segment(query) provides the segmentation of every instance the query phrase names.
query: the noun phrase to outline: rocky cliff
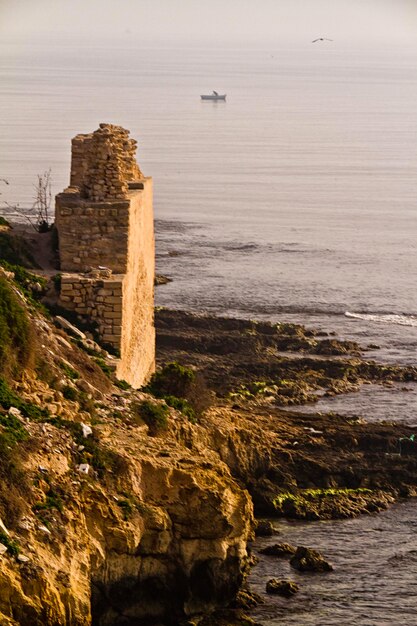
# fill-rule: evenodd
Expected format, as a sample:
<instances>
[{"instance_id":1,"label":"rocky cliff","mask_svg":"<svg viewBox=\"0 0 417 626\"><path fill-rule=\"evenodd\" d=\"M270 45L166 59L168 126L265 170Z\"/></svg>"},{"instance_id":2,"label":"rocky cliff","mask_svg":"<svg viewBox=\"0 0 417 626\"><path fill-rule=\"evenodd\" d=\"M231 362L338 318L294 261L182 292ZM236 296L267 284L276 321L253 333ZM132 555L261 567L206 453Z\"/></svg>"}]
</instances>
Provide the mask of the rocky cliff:
<instances>
[{"instance_id":1,"label":"rocky cliff","mask_svg":"<svg viewBox=\"0 0 417 626\"><path fill-rule=\"evenodd\" d=\"M367 362L359 345L316 334L300 326L195 316L165 310L157 312L159 371L145 390L136 391L113 376L118 364L92 337L62 318L54 307L61 282L57 275L50 282L10 263L18 249L11 247L0 275L0 620L1 626L113 625L134 626L189 624L224 626L232 624L229 613L212 618L217 609L233 604L248 567L247 543L252 533L252 501L257 513L307 519L344 517L381 510L396 498L417 493L417 458L416 429L398 424L372 424L332 414L327 415L289 411L287 406L313 401L317 393L346 393L366 382L387 385L417 380L417 370ZM40 303L46 293L49 312Z\"/></svg>"},{"instance_id":2,"label":"rocky cliff","mask_svg":"<svg viewBox=\"0 0 417 626\"><path fill-rule=\"evenodd\" d=\"M143 393L114 385L110 358L93 342L61 320L70 332L57 327L59 318L45 317L32 293L42 289L41 281L25 273L26 286L13 273L2 271L0 278L1 295L0 316L1 343L0 414L0 472L4 481L0 493L0 623L9 626L70 626L166 623L176 624L228 604L234 598L244 578L247 565L247 543L252 527L252 506L249 494L234 481L228 468L215 451L197 444L191 448L184 442L205 426L191 423L184 414ZM12 325L18 322L26 333L14 334ZM155 426L162 415L164 424ZM196 442L205 438L196 434Z\"/></svg>"}]
</instances>

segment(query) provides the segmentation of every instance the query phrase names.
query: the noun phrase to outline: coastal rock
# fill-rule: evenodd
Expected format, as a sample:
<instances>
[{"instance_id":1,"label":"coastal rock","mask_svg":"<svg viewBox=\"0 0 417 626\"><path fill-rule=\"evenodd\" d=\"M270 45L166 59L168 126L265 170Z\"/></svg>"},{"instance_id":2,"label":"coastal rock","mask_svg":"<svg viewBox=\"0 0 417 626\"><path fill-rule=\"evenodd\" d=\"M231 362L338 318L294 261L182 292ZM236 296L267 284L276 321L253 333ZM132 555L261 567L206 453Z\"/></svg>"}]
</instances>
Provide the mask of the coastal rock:
<instances>
[{"instance_id":1,"label":"coastal rock","mask_svg":"<svg viewBox=\"0 0 417 626\"><path fill-rule=\"evenodd\" d=\"M314 349L314 354L325 355L335 355L356 354L360 354L361 350L360 346L357 342L351 341L342 341L334 339L325 339L318 342Z\"/></svg>"},{"instance_id":2,"label":"coastal rock","mask_svg":"<svg viewBox=\"0 0 417 626\"><path fill-rule=\"evenodd\" d=\"M267 520L258 520L256 521L255 530L255 535L260 537L264 537L273 536L276 532L274 527L271 521Z\"/></svg>"},{"instance_id":3,"label":"coastal rock","mask_svg":"<svg viewBox=\"0 0 417 626\"><path fill-rule=\"evenodd\" d=\"M172 279L166 276L158 274L155 275L154 284L156 286L163 285L172 282Z\"/></svg>"},{"instance_id":4,"label":"coastal rock","mask_svg":"<svg viewBox=\"0 0 417 626\"><path fill-rule=\"evenodd\" d=\"M290 560L290 565L295 569L302 572L326 572L333 571L332 565L326 561L320 553L313 549L301 546L298 546L294 555Z\"/></svg>"},{"instance_id":5,"label":"coastal rock","mask_svg":"<svg viewBox=\"0 0 417 626\"><path fill-rule=\"evenodd\" d=\"M266 586L266 590L268 594L274 594L283 596L288 598L294 595L299 589L298 584L293 581L272 579L267 582Z\"/></svg>"},{"instance_id":6,"label":"coastal rock","mask_svg":"<svg viewBox=\"0 0 417 626\"><path fill-rule=\"evenodd\" d=\"M292 555L296 553L296 548L290 544L284 543L279 544L275 544L266 547L258 551L262 554L270 556L282 557L286 557Z\"/></svg>"},{"instance_id":7,"label":"coastal rock","mask_svg":"<svg viewBox=\"0 0 417 626\"><path fill-rule=\"evenodd\" d=\"M246 589L241 589L237 595L236 599L233 604L236 608L239 608L247 610L252 609L259 605L264 603L262 596L254 592L250 591Z\"/></svg>"}]
</instances>

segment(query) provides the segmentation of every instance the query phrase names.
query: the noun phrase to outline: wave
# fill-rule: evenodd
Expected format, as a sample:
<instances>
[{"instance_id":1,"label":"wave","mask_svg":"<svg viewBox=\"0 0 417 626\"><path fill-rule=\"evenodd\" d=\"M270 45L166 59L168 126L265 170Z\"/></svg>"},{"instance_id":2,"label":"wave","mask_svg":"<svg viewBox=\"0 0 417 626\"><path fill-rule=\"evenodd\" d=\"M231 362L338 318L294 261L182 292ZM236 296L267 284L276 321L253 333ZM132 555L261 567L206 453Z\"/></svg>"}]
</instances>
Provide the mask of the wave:
<instances>
[{"instance_id":1,"label":"wave","mask_svg":"<svg viewBox=\"0 0 417 626\"><path fill-rule=\"evenodd\" d=\"M391 324L405 326L417 327L417 316L413 315L400 314L388 313L370 313L352 312L346 311L344 314L346 317L379 323Z\"/></svg>"}]
</instances>

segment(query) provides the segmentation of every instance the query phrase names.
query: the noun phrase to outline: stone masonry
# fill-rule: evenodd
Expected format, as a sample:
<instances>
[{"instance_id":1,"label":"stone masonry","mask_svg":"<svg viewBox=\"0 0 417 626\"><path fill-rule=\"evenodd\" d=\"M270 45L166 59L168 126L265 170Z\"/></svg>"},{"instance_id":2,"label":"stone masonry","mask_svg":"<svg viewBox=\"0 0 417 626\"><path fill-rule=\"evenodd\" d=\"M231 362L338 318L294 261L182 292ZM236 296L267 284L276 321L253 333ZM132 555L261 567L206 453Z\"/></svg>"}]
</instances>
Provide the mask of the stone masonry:
<instances>
[{"instance_id":1,"label":"stone masonry","mask_svg":"<svg viewBox=\"0 0 417 626\"><path fill-rule=\"evenodd\" d=\"M143 176L135 160L136 142L129 138L129 132L119 126L102 123L95 133L78 135L72 141L72 156L70 186L56 197L56 226L58 231L60 262L62 272L60 306L78 314L84 320L94 322L101 341L115 349L120 354L115 375L136 387L143 385L154 370L155 352L155 333L153 319L154 249L152 193L152 179Z\"/></svg>"}]
</instances>

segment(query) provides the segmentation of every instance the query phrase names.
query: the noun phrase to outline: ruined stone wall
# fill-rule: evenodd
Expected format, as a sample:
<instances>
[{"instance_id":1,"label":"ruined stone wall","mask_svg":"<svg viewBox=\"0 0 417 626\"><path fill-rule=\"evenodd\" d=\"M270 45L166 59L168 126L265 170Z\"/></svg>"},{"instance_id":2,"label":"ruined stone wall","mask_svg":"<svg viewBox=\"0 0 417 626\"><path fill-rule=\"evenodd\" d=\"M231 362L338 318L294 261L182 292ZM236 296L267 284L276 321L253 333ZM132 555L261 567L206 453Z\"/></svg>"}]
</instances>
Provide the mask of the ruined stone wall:
<instances>
[{"instance_id":1,"label":"ruined stone wall","mask_svg":"<svg viewBox=\"0 0 417 626\"><path fill-rule=\"evenodd\" d=\"M60 261L62 274L60 305L95 323L102 342L113 346L120 354L116 372L118 377L137 387L141 386L154 370L155 350L155 334L153 320L154 247L152 192L152 180L143 176L135 160L136 141L129 139L128 131L113 125L101 124L99 130L87 135L79 135L72 140L71 186L56 197L56 226L58 231Z\"/></svg>"},{"instance_id":2,"label":"ruined stone wall","mask_svg":"<svg viewBox=\"0 0 417 626\"><path fill-rule=\"evenodd\" d=\"M121 127L109 124L100 124L100 128L93 133L77 135L72 141L72 156L70 185L78 187L82 197L98 202L105 200L126 199L128 195L128 181L136 181L143 178L135 157L137 142L129 137L129 132Z\"/></svg>"},{"instance_id":3,"label":"ruined stone wall","mask_svg":"<svg viewBox=\"0 0 417 626\"><path fill-rule=\"evenodd\" d=\"M110 201L97 203L87 200L83 200L77 188L69 188L56 197L56 215L55 222L59 236L60 264L62 270L72 272L85 272L100 266L110 267L115 273L124 273L126 269L130 203L128 198L124 201Z\"/></svg>"},{"instance_id":4,"label":"ruined stone wall","mask_svg":"<svg viewBox=\"0 0 417 626\"><path fill-rule=\"evenodd\" d=\"M90 277L86 274L64 274L61 279L61 289L59 305L80 315L85 319L90 319L96 326L102 341L111 346L116 350L120 350L120 346L122 330L122 294L123 276L116 275L105 278Z\"/></svg>"}]
</instances>

